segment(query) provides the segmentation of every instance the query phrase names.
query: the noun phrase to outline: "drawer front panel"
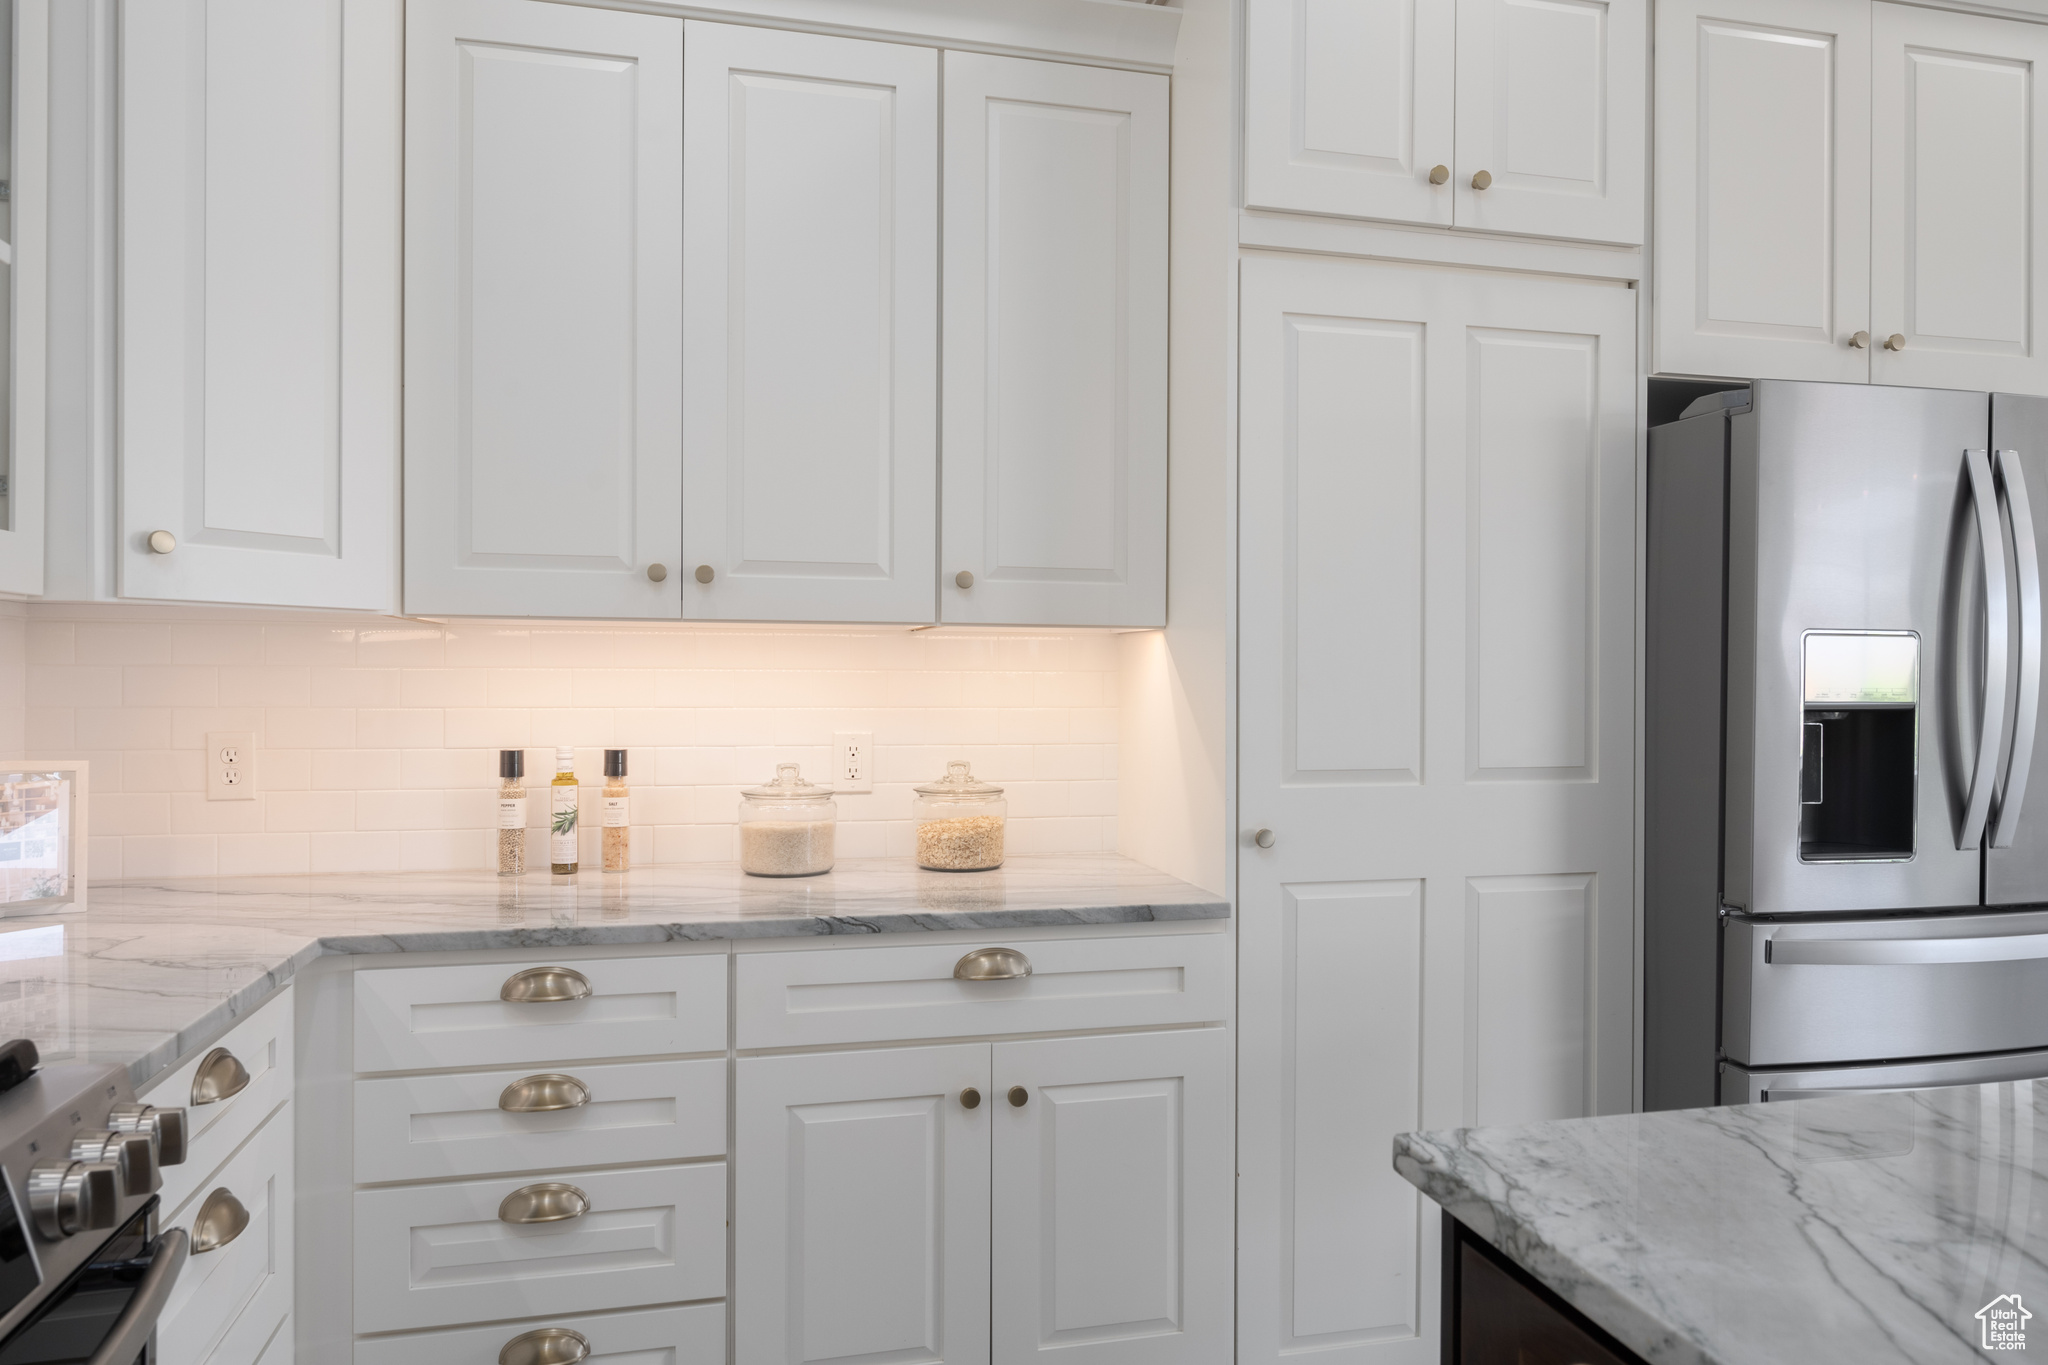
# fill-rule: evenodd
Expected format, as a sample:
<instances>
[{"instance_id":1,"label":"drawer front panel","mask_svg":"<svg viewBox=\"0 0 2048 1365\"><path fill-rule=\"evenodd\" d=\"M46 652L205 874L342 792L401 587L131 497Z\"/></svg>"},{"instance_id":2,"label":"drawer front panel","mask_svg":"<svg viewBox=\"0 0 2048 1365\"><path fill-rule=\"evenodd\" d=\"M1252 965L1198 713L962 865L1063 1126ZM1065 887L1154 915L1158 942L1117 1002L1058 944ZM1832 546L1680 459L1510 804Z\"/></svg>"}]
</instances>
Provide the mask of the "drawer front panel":
<instances>
[{"instance_id":1,"label":"drawer front panel","mask_svg":"<svg viewBox=\"0 0 2048 1365\"><path fill-rule=\"evenodd\" d=\"M726 958L721 954L564 963L589 981L593 994L580 1000L512 1004L499 998L509 977L539 962L360 970L355 975L355 1068L362 1072L538 1063L570 1059L719 1051L726 1047Z\"/></svg>"},{"instance_id":2,"label":"drawer front panel","mask_svg":"<svg viewBox=\"0 0 2048 1365\"><path fill-rule=\"evenodd\" d=\"M581 1334L591 1346L584 1365L715 1365L725 1359L725 1308L721 1302L684 1307L534 1319L514 1323L360 1340L354 1344L353 1365L496 1365L504 1345L522 1333L544 1327L564 1327Z\"/></svg>"},{"instance_id":3,"label":"drawer front panel","mask_svg":"<svg viewBox=\"0 0 2048 1365\"><path fill-rule=\"evenodd\" d=\"M497 1218L501 1200L532 1180L522 1178L359 1191L354 1196L355 1328L363 1333L721 1297L725 1286L726 1166L720 1162L693 1166L552 1174L545 1178L575 1185L589 1196L590 1212L555 1223L509 1225Z\"/></svg>"},{"instance_id":4,"label":"drawer front panel","mask_svg":"<svg viewBox=\"0 0 2048 1365\"><path fill-rule=\"evenodd\" d=\"M164 1168L160 1195L163 1209L177 1209L264 1120L293 1093L293 989L286 987L210 1046L150 1085L141 1098L154 1105L187 1108L188 1150L184 1164ZM226 1048L249 1073L248 1085L228 1098L202 1105L193 1103L193 1085L201 1064L217 1048Z\"/></svg>"},{"instance_id":5,"label":"drawer front panel","mask_svg":"<svg viewBox=\"0 0 2048 1365\"><path fill-rule=\"evenodd\" d=\"M1228 940L1219 932L1138 937L1027 941L1013 945L1031 962L1032 975L1010 980L960 981L952 976L958 962L979 948L1006 946L1001 941L743 954L737 964L737 1047L750 1049L1029 1032L1167 1025L1215 1021L1228 1017L1231 983Z\"/></svg>"},{"instance_id":6,"label":"drawer front panel","mask_svg":"<svg viewBox=\"0 0 2048 1365\"><path fill-rule=\"evenodd\" d=\"M163 1219L160 1226L191 1229L211 1192L224 1188L247 1209L248 1223L232 1240L214 1250L190 1255L159 1321L158 1337L161 1365L248 1365L260 1356L276 1325L290 1311L293 1288L293 1204L291 1178L293 1151L293 1110L289 1105L276 1113L254 1138L179 1208Z\"/></svg>"},{"instance_id":7,"label":"drawer front panel","mask_svg":"<svg viewBox=\"0 0 2048 1365\"><path fill-rule=\"evenodd\" d=\"M687 1061L563 1067L560 1073L583 1083L590 1099L580 1107L544 1112L505 1112L499 1102L507 1087L530 1073L515 1071L369 1079L355 1082L355 1180L373 1183L661 1161L724 1154L728 1065L722 1057Z\"/></svg>"}]
</instances>

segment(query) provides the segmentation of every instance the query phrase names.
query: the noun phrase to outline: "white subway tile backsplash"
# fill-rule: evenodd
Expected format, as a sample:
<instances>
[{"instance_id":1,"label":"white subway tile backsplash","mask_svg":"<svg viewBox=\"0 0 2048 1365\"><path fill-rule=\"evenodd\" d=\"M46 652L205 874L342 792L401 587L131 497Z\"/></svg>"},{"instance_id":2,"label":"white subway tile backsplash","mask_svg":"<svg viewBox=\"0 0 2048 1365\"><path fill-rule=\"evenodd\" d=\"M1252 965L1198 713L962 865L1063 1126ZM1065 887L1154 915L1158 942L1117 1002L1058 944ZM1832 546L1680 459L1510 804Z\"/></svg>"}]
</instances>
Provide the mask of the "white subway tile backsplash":
<instances>
[{"instance_id":1,"label":"white subway tile backsplash","mask_svg":"<svg viewBox=\"0 0 2048 1365\"><path fill-rule=\"evenodd\" d=\"M975 632L400 620L225 610L32 604L0 615L0 739L14 723L29 754L90 757L94 765L94 877L470 868L493 865L498 748L524 748L536 850L557 744L574 747L577 776L593 799L606 746L630 750L634 858L665 862L733 859L739 788L770 779L776 762L797 761L812 780L827 783L833 731L873 732L873 791L839 797L842 857L910 855L912 786L938 778L954 757L1009 789L1015 852L1088 852L1115 847L1117 653L1111 636L1081 632ZM212 803L204 799L204 734L229 728L257 734L256 800Z\"/></svg>"}]
</instances>

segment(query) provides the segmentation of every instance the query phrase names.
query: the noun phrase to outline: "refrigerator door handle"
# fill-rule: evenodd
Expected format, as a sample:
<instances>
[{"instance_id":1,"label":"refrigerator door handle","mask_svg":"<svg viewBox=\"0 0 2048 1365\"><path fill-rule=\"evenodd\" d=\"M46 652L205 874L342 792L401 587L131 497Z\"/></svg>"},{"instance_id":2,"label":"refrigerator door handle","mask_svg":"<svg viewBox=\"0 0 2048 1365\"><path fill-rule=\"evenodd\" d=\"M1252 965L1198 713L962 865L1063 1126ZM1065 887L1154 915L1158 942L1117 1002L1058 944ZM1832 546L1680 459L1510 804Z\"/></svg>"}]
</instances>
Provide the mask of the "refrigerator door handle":
<instances>
[{"instance_id":1,"label":"refrigerator door handle","mask_svg":"<svg viewBox=\"0 0 2048 1365\"><path fill-rule=\"evenodd\" d=\"M1984 570L1986 617L1984 694L1976 756L1963 821L1957 836L1957 850L1977 849L1985 832L2004 739L2009 642L2009 598L2001 517L1987 449L1977 448L1965 452Z\"/></svg>"},{"instance_id":2,"label":"refrigerator door handle","mask_svg":"<svg viewBox=\"0 0 2048 1365\"><path fill-rule=\"evenodd\" d=\"M2048 933L2013 934L1954 937L1841 939L1772 937L1764 942L1764 961L1769 965L1862 966L1922 965L2037 960L2048 959Z\"/></svg>"},{"instance_id":3,"label":"refrigerator door handle","mask_svg":"<svg viewBox=\"0 0 2048 1365\"><path fill-rule=\"evenodd\" d=\"M2000 792L1992 830L1991 847L2010 847L2016 835L2024 802L2035 743L2041 684L2041 648L2042 614L2040 558L2032 520L2025 475L2017 450L1998 450L1996 472L2010 521L2014 546L2019 607L2019 647L2018 694L2006 779Z\"/></svg>"}]
</instances>

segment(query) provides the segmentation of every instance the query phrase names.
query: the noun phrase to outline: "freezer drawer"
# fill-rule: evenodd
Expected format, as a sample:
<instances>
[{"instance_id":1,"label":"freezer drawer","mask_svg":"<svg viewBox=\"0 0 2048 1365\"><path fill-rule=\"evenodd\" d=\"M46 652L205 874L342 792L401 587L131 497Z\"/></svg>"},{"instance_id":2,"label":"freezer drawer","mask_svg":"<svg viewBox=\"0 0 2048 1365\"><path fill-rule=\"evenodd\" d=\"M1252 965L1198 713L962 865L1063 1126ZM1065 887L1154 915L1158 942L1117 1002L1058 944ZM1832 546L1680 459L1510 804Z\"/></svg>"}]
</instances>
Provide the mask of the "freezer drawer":
<instances>
[{"instance_id":1,"label":"freezer drawer","mask_svg":"<svg viewBox=\"0 0 2048 1365\"><path fill-rule=\"evenodd\" d=\"M1747 1068L1779 1068L2048 1049L2048 910L1767 923L1732 917L1723 926L1723 1058Z\"/></svg>"},{"instance_id":2,"label":"freezer drawer","mask_svg":"<svg viewBox=\"0 0 2048 1365\"><path fill-rule=\"evenodd\" d=\"M2048 1049L1985 1056L1819 1069L1753 1070L1728 1062L1721 1070L1720 1097L1723 1104L1758 1103L1808 1098L2048 1078Z\"/></svg>"}]
</instances>

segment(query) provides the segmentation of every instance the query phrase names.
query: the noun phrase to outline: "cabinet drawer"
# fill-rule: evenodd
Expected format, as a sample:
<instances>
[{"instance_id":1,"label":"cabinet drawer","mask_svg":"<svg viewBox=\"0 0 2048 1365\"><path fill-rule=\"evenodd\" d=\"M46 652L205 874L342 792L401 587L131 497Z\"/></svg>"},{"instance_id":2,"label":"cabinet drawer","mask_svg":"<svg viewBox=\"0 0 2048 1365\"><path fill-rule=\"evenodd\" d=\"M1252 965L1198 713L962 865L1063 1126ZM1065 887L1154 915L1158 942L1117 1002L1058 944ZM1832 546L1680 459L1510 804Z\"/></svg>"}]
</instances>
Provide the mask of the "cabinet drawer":
<instances>
[{"instance_id":1,"label":"cabinet drawer","mask_svg":"<svg viewBox=\"0 0 2048 1365\"><path fill-rule=\"evenodd\" d=\"M689 1306L592 1315L563 1316L481 1327L469 1327L356 1341L352 1365L497 1365L500 1352L511 1339L541 1327L564 1327L586 1338L591 1349L584 1365L651 1365L717 1365L725 1360L725 1307L721 1302Z\"/></svg>"},{"instance_id":2,"label":"cabinet drawer","mask_svg":"<svg viewBox=\"0 0 2048 1365\"><path fill-rule=\"evenodd\" d=\"M717 1162L691 1166L560 1173L540 1178L572 1184L587 1195L590 1207L580 1218L515 1226L499 1220L500 1202L535 1177L359 1191L354 1196L355 1328L363 1333L721 1297L725 1288L726 1165Z\"/></svg>"},{"instance_id":3,"label":"cabinet drawer","mask_svg":"<svg viewBox=\"0 0 2048 1365\"><path fill-rule=\"evenodd\" d=\"M160 1196L163 1209L177 1209L261 1123L293 1093L293 993L288 986L210 1046L149 1086L141 1098L154 1105L187 1108L187 1158L181 1165L164 1167ZM232 1096L206 1104L196 1103L193 1084L201 1065L217 1049L226 1049L248 1073L248 1085Z\"/></svg>"},{"instance_id":4,"label":"cabinet drawer","mask_svg":"<svg viewBox=\"0 0 2048 1365\"><path fill-rule=\"evenodd\" d=\"M514 1004L499 997L510 977L542 962L365 970L355 973L355 1070L372 1071L525 1064L559 1060L725 1050L726 1042L726 958L722 954L561 963L586 979L592 992L587 998Z\"/></svg>"},{"instance_id":5,"label":"cabinet drawer","mask_svg":"<svg viewBox=\"0 0 2048 1365\"><path fill-rule=\"evenodd\" d=\"M530 1073L515 1071L369 1079L354 1083L355 1180L369 1183L648 1162L724 1154L728 1063L722 1058L696 1060L565 1067L559 1072L581 1083L589 1099L579 1107L541 1112L505 1112L499 1101L508 1087Z\"/></svg>"},{"instance_id":6,"label":"cabinet drawer","mask_svg":"<svg viewBox=\"0 0 2048 1365\"><path fill-rule=\"evenodd\" d=\"M1031 962L1032 975L1013 980L961 981L952 975L963 956L1002 940L875 948L847 948L741 955L737 969L737 1047L750 1049L877 1041L1205 1022L1227 1018L1231 986L1228 940L1220 933L1032 941L1014 945Z\"/></svg>"},{"instance_id":7,"label":"cabinet drawer","mask_svg":"<svg viewBox=\"0 0 2048 1365\"><path fill-rule=\"evenodd\" d=\"M247 1225L222 1247L190 1255L158 1323L160 1365L250 1365L259 1358L290 1309L293 1286L293 1109L286 1105L232 1158L161 1223L189 1231L215 1190L226 1190L247 1212Z\"/></svg>"}]
</instances>

